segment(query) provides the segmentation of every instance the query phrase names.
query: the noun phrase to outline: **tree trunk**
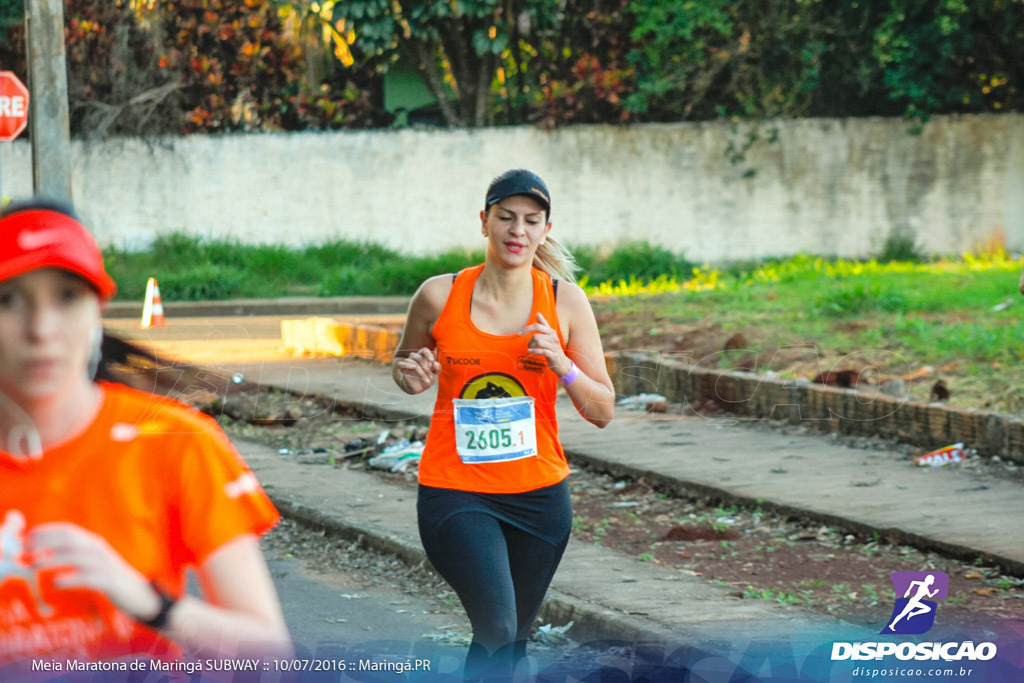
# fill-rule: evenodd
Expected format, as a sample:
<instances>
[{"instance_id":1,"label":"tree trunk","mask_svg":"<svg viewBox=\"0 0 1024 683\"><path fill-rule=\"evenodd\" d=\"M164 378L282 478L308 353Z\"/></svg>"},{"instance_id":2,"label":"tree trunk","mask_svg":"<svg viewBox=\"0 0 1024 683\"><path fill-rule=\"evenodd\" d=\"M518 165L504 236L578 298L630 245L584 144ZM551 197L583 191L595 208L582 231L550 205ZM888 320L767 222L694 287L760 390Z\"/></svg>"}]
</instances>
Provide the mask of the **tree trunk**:
<instances>
[{"instance_id":1,"label":"tree trunk","mask_svg":"<svg viewBox=\"0 0 1024 683\"><path fill-rule=\"evenodd\" d=\"M421 66L424 81L428 88L435 97L446 123L452 127L462 127L466 125L465 119L461 115L448 100L443 80L436 67L437 46L412 39L410 42L416 54L417 60Z\"/></svg>"},{"instance_id":2,"label":"tree trunk","mask_svg":"<svg viewBox=\"0 0 1024 683\"><path fill-rule=\"evenodd\" d=\"M491 82L493 78L494 66L494 56L491 52L480 57L473 107L474 111L473 119L475 127L483 127L487 121L489 95Z\"/></svg>"},{"instance_id":3,"label":"tree trunk","mask_svg":"<svg viewBox=\"0 0 1024 683\"><path fill-rule=\"evenodd\" d=\"M508 0L505 10L510 33L510 44L511 52L515 65L515 93L509 104L509 122L523 124L526 120L527 116L525 92L525 79L522 70L523 60L520 42L519 9L518 4L513 0ZM506 83L510 80L507 76Z\"/></svg>"}]
</instances>

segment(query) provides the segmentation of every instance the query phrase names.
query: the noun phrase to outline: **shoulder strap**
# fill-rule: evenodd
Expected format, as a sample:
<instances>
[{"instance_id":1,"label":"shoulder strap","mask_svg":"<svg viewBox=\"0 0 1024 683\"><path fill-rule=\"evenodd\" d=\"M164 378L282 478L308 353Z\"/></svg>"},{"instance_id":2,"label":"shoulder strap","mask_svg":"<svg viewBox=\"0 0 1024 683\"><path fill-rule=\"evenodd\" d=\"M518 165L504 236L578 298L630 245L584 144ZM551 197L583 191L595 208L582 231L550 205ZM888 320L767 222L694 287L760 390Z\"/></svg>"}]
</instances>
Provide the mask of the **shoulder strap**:
<instances>
[{"instance_id":1,"label":"shoulder strap","mask_svg":"<svg viewBox=\"0 0 1024 683\"><path fill-rule=\"evenodd\" d=\"M553 294L554 298L557 302L557 298L558 286L559 280L555 279L552 280Z\"/></svg>"}]
</instances>

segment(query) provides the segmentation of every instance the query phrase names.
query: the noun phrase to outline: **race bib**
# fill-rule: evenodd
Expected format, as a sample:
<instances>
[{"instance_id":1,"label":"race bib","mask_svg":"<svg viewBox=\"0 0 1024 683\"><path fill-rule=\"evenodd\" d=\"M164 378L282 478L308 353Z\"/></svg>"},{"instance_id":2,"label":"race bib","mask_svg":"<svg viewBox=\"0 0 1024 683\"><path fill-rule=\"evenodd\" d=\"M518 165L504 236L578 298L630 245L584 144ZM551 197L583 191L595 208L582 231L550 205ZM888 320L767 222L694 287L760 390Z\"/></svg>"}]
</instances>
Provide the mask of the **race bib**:
<instances>
[{"instance_id":1,"label":"race bib","mask_svg":"<svg viewBox=\"0 0 1024 683\"><path fill-rule=\"evenodd\" d=\"M534 398L524 396L488 399L453 399L456 443L456 450L462 461L467 464L506 462L537 455L537 446L534 404Z\"/></svg>"}]
</instances>

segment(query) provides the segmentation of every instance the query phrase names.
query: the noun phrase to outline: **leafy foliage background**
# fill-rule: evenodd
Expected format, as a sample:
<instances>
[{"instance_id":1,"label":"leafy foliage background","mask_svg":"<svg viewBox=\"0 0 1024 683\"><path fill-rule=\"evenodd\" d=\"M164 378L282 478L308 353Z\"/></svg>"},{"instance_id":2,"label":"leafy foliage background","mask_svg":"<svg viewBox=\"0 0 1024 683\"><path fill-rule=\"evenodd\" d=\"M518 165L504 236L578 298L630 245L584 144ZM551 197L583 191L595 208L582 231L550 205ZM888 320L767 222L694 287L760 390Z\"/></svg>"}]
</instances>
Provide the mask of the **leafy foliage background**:
<instances>
[{"instance_id":1,"label":"leafy foliage background","mask_svg":"<svg viewBox=\"0 0 1024 683\"><path fill-rule=\"evenodd\" d=\"M80 137L405 126L403 113L384 109L385 80L402 65L412 68L437 101L429 121L456 128L529 123L542 126L789 117L906 116L924 120L933 114L1024 111L1024 0L679 0L294 0L70 0L64 3L73 135ZM0 68L26 75L21 0L0 0Z\"/></svg>"}]
</instances>

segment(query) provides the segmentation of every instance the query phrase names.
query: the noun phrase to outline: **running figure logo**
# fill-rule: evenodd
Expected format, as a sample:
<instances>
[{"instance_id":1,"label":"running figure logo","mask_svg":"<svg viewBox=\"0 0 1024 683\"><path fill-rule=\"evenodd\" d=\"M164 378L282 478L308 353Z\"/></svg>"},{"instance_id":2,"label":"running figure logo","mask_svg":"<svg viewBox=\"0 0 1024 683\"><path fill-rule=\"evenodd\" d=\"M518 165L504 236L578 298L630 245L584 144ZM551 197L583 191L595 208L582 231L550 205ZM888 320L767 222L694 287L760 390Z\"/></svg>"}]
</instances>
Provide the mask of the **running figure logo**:
<instances>
[{"instance_id":1,"label":"running figure logo","mask_svg":"<svg viewBox=\"0 0 1024 683\"><path fill-rule=\"evenodd\" d=\"M944 572L911 572L895 572L890 575L897 597L888 625L879 633L884 634L923 634L933 626L937 607L937 600L943 600L947 597L949 577Z\"/></svg>"}]
</instances>

